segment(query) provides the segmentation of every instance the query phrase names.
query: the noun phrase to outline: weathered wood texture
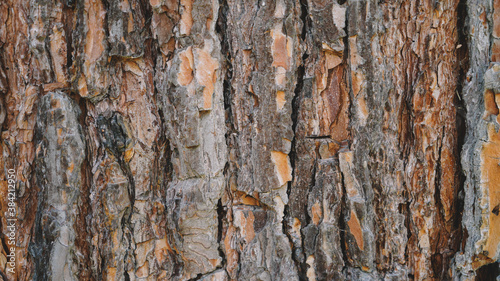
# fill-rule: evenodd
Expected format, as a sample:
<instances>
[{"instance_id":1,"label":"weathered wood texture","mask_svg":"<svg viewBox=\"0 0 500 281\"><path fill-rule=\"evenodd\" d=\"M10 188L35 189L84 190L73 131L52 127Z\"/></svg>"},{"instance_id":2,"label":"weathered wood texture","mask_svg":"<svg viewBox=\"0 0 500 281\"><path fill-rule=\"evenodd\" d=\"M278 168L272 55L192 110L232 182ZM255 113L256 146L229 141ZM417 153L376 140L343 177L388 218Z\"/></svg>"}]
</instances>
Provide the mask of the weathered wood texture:
<instances>
[{"instance_id":1,"label":"weathered wood texture","mask_svg":"<svg viewBox=\"0 0 500 281\"><path fill-rule=\"evenodd\" d=\"M2 245L0 249L0 278L7 280L473 280L498 280L500 273L500 117L500 0L331 0L5 0L0 2L0 112L1 140L0 177ZM7 170L16 169L17 218L15 275L8 272Z\"/></svg>"}]
</instances>

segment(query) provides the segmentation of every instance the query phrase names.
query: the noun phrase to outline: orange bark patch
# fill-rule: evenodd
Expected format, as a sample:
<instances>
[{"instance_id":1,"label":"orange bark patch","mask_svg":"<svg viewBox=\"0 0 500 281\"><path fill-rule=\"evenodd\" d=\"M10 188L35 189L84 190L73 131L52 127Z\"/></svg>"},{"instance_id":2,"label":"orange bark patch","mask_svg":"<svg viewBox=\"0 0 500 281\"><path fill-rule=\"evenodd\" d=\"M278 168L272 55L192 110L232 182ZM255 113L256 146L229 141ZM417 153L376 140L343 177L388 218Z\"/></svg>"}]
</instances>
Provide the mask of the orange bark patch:
<instances>
[{"instance_id":1,"label":"orange bark patch","mask_svg":"<svg viewBox=\"0 0 500 281\"><path fill-rule=\"evenodd\" d=\"M179 72L177 76L177 80L180 85L183 86L190 84L193 78L193 66L194 68L193 57L192 49L193 48L189 47L185 50L186 51L180 52L179 57L181 61L180 65L179 66Z\"/></svg>"},{"instance_id":2,"label":"orange bark patch","mask_svg":"<svg viewBox=\"0 0 500 281\"><path fill-rule=\"evenodd\" d=\"M278 178L281 186L292 179L292 170L288 156L288 155L282 152L278 151L273 151L272 150L271 155L272 160L275 165L277 173Z\"/></svg>"},{"instance_id":3,"label":"orange bark patch","mask_svg":"<svg viewBox=\"0 0 500 281\"><path fill-rule=\"evenodd\" d=\"M298 218L294 218L292 228L293 232L297 234L298 235L300 235L301 223L299 219Z\"/></svg>"},{"instance_id":4,"label":"orange bark patch","mask_svg":"<svg viewBox=\"0 0 500 281\"><path fill-rule=\"evenodd\" d=\"M340 167L342 172L344 176L344 180L348 197L351 198L358 196L359 196L359 192L357 188L357 182L352 173L353 157L353 153L354 152L351 151L347 152L339 153L339 157Z\"/></svg>"},{"instance_id":5,"label":"orange bark patch","mask_svg":"<svg viewBox=\"0 0 500 281\"><path fill-rule=\"evenodd\" d=\"M86 76L81 76L78 81L78 91L80 96L82 97L86 97L88 96L88 92L87 83L85 77Z\"/></svg>"},{"instance_id":6,"label":"orange bark patch","mask_svg":"<svg viewBox=\"0 0 500 281\"><path fill-rule=\"evenodd\" d=\"M150 262L146 261L143 266L139 267L136 272L135 275L139 278L144 278L148 277L149 273L149 263Z\"/></svg>"},{"instance_id":7,"label":"orange bark patch","mask_svg":"<svg viewBox=\"0 0 500 281\"><path fill-rule=\"evenodd\" d=\"M360 114L360 118L362 122L366 122L367 118L368 118L368 114L369 114L366 102L367 101L363 98L365 97L359 97L358 100L358 111Z\"/></svg>"},{"instance_id":8,"label":"orange bark patch","mask_svg":"<svg viewBox=\"0 0 500 281\"><path fill-rule=\"evenodd\" d=\"M54 83L44 84L43 87L44 92L48 92L53 91L57 89L61 89L68 88L69 86L69 84L65 82L58 82ZM86 87L86 84L85 85Z\"/></svg>"},{"instance_id":9,"label":"orange bark patch","mask_svg":"<svg viewBox=\"0 0 500 281\"><path fill-rule=\"evenodd\" d=\"M135 148L131 147L127 149L126 149L124 157L124 159L126 162L130 162L132 159L135 153L134 149Z\"/></svg>"},{"instance_id":10,"label":"orange bark patch","mask_svg":"<svg viewBox=\"0 0 500 281\"><path fill-rule=\"evenodd\" d=\"M57 131L57 138L58 136L57 142L60 146L61 145L63 140L62 137L62 130L63 130L62 128L58 128Z\"/></svg>"},{"instance_id":11,"label":"orange bark patch","mask_svg":"<svg viewBox=\"0 0 500 281\"><path fill-rule=\"evenodd\" d=\"M276 94L276 98L277 110L279 110L283 109L284 105L286 101L285 98L285 92L283 91L277 91Z\"/></svg>"},{"instance_id":12,"label":"orange bark patch","mask_svg":"<svg viewBox=\"0 0 500 281\"><path fill-rule=\"evenodd\" d=\"M287 59L285 50L286 46L286 37L282 34L280 34L274 37L273 52L273 66L287 68Z\"/></svg>"},{"instance_id":13,"label":"orange bark patch","mask_svg":"<svg viewBox=\"0 0 500 281\"><path fill-rule=\"evenodd\" d=\"M255 217L252 211L244 211L240 210L235 213L235 223L240 229L240 231L241 237L245 239L246 243L248 243L252 241L255 237L254 224Z\"/></svg>"},{"instance_id":14,"label":"orange bark patch","mask_svg":"<svg viewBox=\"0 0 500 281\"><path fill-rule=\"evenodd\" d=\"M237 250L232 247L233 243L232 242L233 237L234 237L236 232L236 228L232 225L230 225L227 230L226 235L224 239L224 245L226 253L226 258L227 264L226 268L230 276L235 275L235 274L238 268L238 254Z\"/></svg>"},{"instance_id":15,"label":"orange bark patch","mask_svg":"<svg viewBox=\"0 0 500 281\"><path fill-rule=\"evenodd\" d=\"M491 61L494 62L500 62L500 39L493 39L493 42L491 50L492 55L491 57Z\"/></svg>"},{"instance_id":16,"label":"orange bark patch","mask_svg":"<svg viewBox=\"0 0 500 281\"><path fill-rule=\"evenodd\" d=\"M155 248L154 251L155 257L158 262L160 265L166 262L167 260L168 252L172 252L172 250L168 244L166 236L162 239L156 240Z\"/></svg>"},{"instance_id":17,"label":"orange bark patch","mask_svg":"<svg viewBox=\"0 0 500 281\"><path fill-rule=\"evenodd\" d=\"M104 21L106 12L101 1L99 0L89 0L85 2L85 11L87 11L88 21L88 31L86 37L85 51L86 59L85 63L86 69L86 73L89 78L92 74L89 69L90 65L96 62L102 54L104 50L103 40L105 39L105 34Z\"/></svg>"},{"instance_id":18,"label":"orange bark patch","mask_svg":"<svg viewBox=\"0 0 500 281\"><path fill-rule=\"evenodd\" d=\"M256 193L256 197L254 197L250 196L243 192L239 191L235 191L235 205L241 204L245 205L256 206L260 206L260 203L258 199L258 193Z\"/></svg>"},{"instance_id":19,"label":"orange bark patch","mask_svg":"<svg viewBox=\"0 0 500 281\"><path fill-rule=\"evenodd\" d=\"M493 23L493 36L497 38L499 38L500 36L500 0L495 0L494 3Z\"/></svg>"},{"instance_id":20,"label":"orange bark patch","mask_svg":"<svg viewBox=\"0 0 500 281\"><path fill-rule=\"evenodd\" d=\"M331 69L337 66L342 62L342 58L341 55L343 54L332 53L334 52L325 51L326 65L327 69Z\"/></svg>"},{"instance_id":21,"label":"orange bark patch","mask_svg":"<svg viewBox=\"0 0 500 281\"><path fill-rule=\"evenodd\" d=\"M245 231L244 230L245 235L245 239L249 242L253 240L255 238L254 223L255 218L253 212L249 212L248 215L244 221L245 221L244 227Z\"/></svg>"},{"instance_id":22,"label":"orange bark patch","mask_svg":"<svg viewBox=\"0 0 500 281\"><path fill-rule=\"evenodd\" d=\"M500 215L495 210L500 204L500 164L499 166L500 158L500 133L495 132L494 125L490 124L489 123L488 130L489 141L483 144L483 147L481 155L481 173L482 181L487 187L489 198L489 222L488 235L485 247L485 249L488 253L488 257L493 258L496 254L498 245L500 242Z\"/></svg>"},{"instance_id":23,"label":"orange bark patch","mask_svg":"<svg viewBox=\"0 0 500 281\"><path fill-rule=\"evenodd\" d=\"M116 280L116 276L117 270L116 268L108 267L107 269L106 280Z\"/></svg>"},{"instance_id":24,"label":"orange bark patch","mask_svg":"<svg viewBox=\"0 0 500 281\"><path fill-rule=\"evenodd\" d=\"M363 74L359 72L353 72L352 77L351 75L352 81L352 87L355 98L358 95L362 88L362 85L364 78Z\"/></svg>"},{"instance_id":25,"label":"orange bark patch","mask_svg":"<svg viewBox=\"0 0 500 281\"><path fill-rule=\"evenodd\" d=\"M181 4L184 8L184 9L181 16L180 25L180 33L183 35L190 35L190 32L193 24L192 11L192 0L181 0Z\"/></svg>"},{"instance_id":26,"label":"orange bark patch","mask_svg":"<svg viewBox=\"0 0 500 281\"><path fill-rule=\"evenodd\" d=\"M497 115L499 114L499 110L496 103L495 99L495 95L492 90L488 89L486 89L484 93L484 98L485 110L490 114Z\"/></svg>"},{"instance_id":27,"label":"orange bark patch","mask_svg":"<svg viewBox=\"0 0 500 281\"><path fill-rule=\"evenodd\" d=\"M197 62L196 71L196 78L199 84L204 86L203 93L203 110L210 110L212 106L212 97L214 92L216 79L215 71L219 66L218 61L212 58L208 49L207 44L205 44L205 48L197 51L198 58Z\"/></svg>"},{"instance_id":28,"label":"orange bark patch","mask_svg":"<svg viewBox=\"0 0 500 281\"><path fill-rule=\"evenodd\" d=\"M357 51L357 36L352 36L350 37L349 38L349 42L351 65L352 69L356 69L361 62L362 58L359 55Z\"/></svg>"},{"instance_id":29,"label":"orange bark patch","mask_svg":"<svg viewBox=\"0 0 500 281\"><path fill-rule=\"evenodd\" d=\"M271 35L273 39L272 52L273 57L273 61L272 66L278 67L282 67L288 70L289 66L289 61L292 55L292 41L288 39L288 37L282 33L280 24L271 31Z\"/></svg>"},{"instance_id":30,"label":"orange bark patch","mask_svg":"<svg viewBox=\"0 0 500 281\"><path fill-rule=\"evenodd\" d=\"M132 33L134 30L134 22L132 13L129 13L129 16L127 29L128 33Z\"/></svg>"},{"instance_id":31,"label":"orange bark patch","mask_svg":"<svg viewBox=\"0 0 500 281\"><path fill-rule=\"evenodd\" d=\"M137 76L141 77L145 74L144 73L141 68L141 66L144 67L144 63L142 59L135 59L133 60L128 60L124 62L125 70L130 72L136 75Z\"/></svg>"},{"instance_id":32,"label":"orange bark patch","mask_svg":"<svg viewBox=\"0 0 500 281\"><path fill-rule=\"evenodd\" d=\"M317 202L312 206L311 210L312 216L312 220L315 225L318 225L322 217L322 210L321 205Z\"/></svg>"},{"instance_id":33,"label":"orange bark patch","mask_svg":"<svg viewBox=\"0 0 500 281\"><path fill-rule=\"evenodd\" d=\"M497 110L500 104L500 93L496 93L498 94L495 94L495 99ZM497 117L497 123L500 117L498 114ZM500 122L499 123L500 125Z\"/></svg>"},{"instance_id":34,"label":"orange bark patch","mask_svg":"<svg viewBox=\"0 0 500 281\"><path fill-rule=\"evenodd\" d=\"M210 264L214 267L215 267L219 265L219 259L209 259Z\"/></svg>"},{"instance_id":35,"label":"orange bark patch","mask_svg":"<svg viewBox=\"0 0 500 281\"><path fill-rule=\"evenodd\" d=\"M364 244L361 226L360 227L360 222L356 214L352 209L350 218L348 222L349 229L352 235L353 235L360 250L364 250Z\"/></svg>"},{"instance_id":36,"label":"orange bark patch","mask_svg":"<svg viewBox=\"0 0 500 281\"><path fill-rule=\"evenodd\" d=\"M322 143L318 144L319 146L319 152L321 159L325 159L332 158L337 152L340 147L337 143L331 142L327 143Z\"/></svg>"},{"instance_id":37,"label":"orange bark patch","mask_svg":"<svg viewBox=\"0 0 500 281\"><path fill-rule=\"evenodd\" d=\"M112 232L111 237L112 235L113 245L112 244L114 252L118 252L121 243L121 236L120 236L118 231L116 230Z\"/></svg>"}]
</instances>

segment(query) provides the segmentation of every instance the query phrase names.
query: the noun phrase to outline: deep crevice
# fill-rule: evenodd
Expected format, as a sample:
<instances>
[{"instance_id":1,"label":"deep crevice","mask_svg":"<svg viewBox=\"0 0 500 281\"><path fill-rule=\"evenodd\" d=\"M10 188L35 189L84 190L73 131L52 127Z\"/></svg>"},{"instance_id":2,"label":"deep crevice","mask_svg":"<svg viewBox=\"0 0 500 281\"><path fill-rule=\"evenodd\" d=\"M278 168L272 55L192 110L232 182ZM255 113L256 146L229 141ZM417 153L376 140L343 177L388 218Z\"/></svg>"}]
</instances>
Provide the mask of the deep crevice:
<instances>
[{"instance_id":1,"label":"deep crevice","mask_svg":"<svg viewBox=\"0 0 500 281\"><path fill-rule=\"evenodd\" d=\"M313 139L321 139L332 140L332 139L331 135L321 135L317 136L311 135L313 136L307 136L304 138Z\"/></svg>"},{"instance_id":2,"label":"deep crevice","mask_svg":"<svg viewBox=\"0 0 500 281\"><path fill-rule=\"evenodd\" d=\"M297 156L296 151L296 137L295 137L297 122L297 117L299 109L299 96L302 89L303 82L304 66L300 64L299 68L298 73L297 85L295 90L295 94L292 100L292 129L294 133L294 136L291 143L291 149L289 154L290 164L292 168L292 180L288 182L287 187L287 195L290 201L291 197L292 182L293 183L295 179L295 165ZM293 244L293 240L289 232L290 226L286 227L287 222L292 223L290 215L290 207L287 203L284 208L284 219L282 223L282 230L289 240L291 245ZM292 248L292 258L297 268L300 280L307 280L304 269L306 265L301 263L295 255L294 252L293 245ZM307 217L307 210L305 213ZM302 238L302 244L304 241Z\"/></svg>"},{"instance_id":3,"label":"deep crevice","mask_svg":"<svg viewBox=\"0 0 500 281\"><path fill-rule=\"evenodd\" d=\"M64 29L66 37L66 66L68 71L70 70L73 64L73 54L74 50L73 45L73 41L74 21L74 2L67 1L63 9L63 15Z\"/></svg>"},{"instance_id":4,"label":"deep crevice","mask_svg":"<svg viewBox=\"0 0 500 281\"><path fill-rule=\"evenodd\" d=\"M466 123L467 110L463 98L463 89L466 82L466 76L469 69L469 45L467 27L467 16L468 12L467 5L467 0L460 0L457 6L457 32L459 48L457 47L456 52L458 68L458 73L456 91L454 98L454 104L456 112L455 122L457 138L456 151L453 153L456 155L457 175L458 181L456 191L454 195L454 204L453 211L454 215L451 235L453 255L458 251L463 250L468 237L467 230L462 226L462 221L465 199L464 193L466 177L462 165L462 155L464 147L467 130Z\"/></svg>"},{"instance_id":5,"label":"deep crevice","mask_svg":"<svg viewBox=\"0 0 500 281\"><path fill-rule=\"evenodd\" d=\"M231 48L227 33L227 21L228 5L227 0L219 0L219 7L216 27L215 30L218 35L221 46L222 60L222 67L224 75L223 82L223 99L225 115L226 128L225 139L229 151L231 144L231 135L235 130L233 122L231 99L232 93L231 84L233 69L232 65ZM222 203L222 199L219 199L217 205L218 230L217 233L218 251L219 255L222 259L221 265L216 270L221 268L225 269L227 265L227 258L225 254L223 240L225 235L224 230L224 226L230 224L227 222L228 208L232 208L230 199L229 202L229 206L224 206ZM227 160L223 172L224 179L229 179L232 172L229 160ZM231 198L231 193L227 187L231 184L227 181L222 195L223 197L225 192ZM199 275L198 279L202 277Z\"/></svg>"},{"instance_id":6,"label":"deep crevice","mask_svg":"<svg viewBox=\"0 0 500 281\"><path fill-rule=\"evenodd\" d=\"M476 274L475 281L496 281L498 276L500 276L500 266L499 262L495 262L490 264L483 266L478 269L477 268Z\"/></svg>"},{"instance_id":7,"label":"deep crevice","mask_svg":"<svg viewBox=\"0 0 500 281\"><path fill-rule=\"evenodd\" d=\"M227 0L219 0L219 11L218 20L216 26L216 32L219 36L219 39L221 43L221 50L223 61L223 68L225 76L223 82L223 88L224 108L226 111L226 125L233 126L231 100L231 81L233 72L231 50L231 46L229 41L227 37L227 19L228 7Z\"/></svg>"},{"instance_id":8,"label":"deep crevice","mask_svg":"<svg viewBox=\"0 0 500 281\"><path fill-rule=\"evenodd\" d=\"M223 236L224 224L224 219L227 215L227 211L222 204L222 200L220 199L219 198L217 205L218 230L217 234L218 248L219 256L222 258L221 267L224 268L226 264L226 258L225 253L222 246L223 244Z\"/></svg>"},{"instance_id":9,"label":"deep crevice","mask_svg":"<svg viewBox=\"0 0 500 281\"><path fill-rule=\"evenodd\" d=\"M91 208L90 192L92 179L92 171L89 159L91 159L91 150L88 144L92 141L89 139L88 126L86 126L87 108L87 101L82 98L77 94L71 93L70 95L80 108L81 113L79 117L79 122L86 142L85 149L86 149L85 158L81 166L82 182L82 186L80 192L80 201L77 214L75 221L75 225L78 231L76 232L75 243L76 248L80 250L80 254L83 256L83 260L78 263L81 278L87 280L95 280L95 279L88 265L92 264L90 256L91 246L88 239L90 236L88 226L91 224L89 216Z\"/></svg>"},{"instance_id":10,"label":"deep crevice","mask_svg":"<svg viewBox=\"0 0 500 281\"><path fill-rule=\"evenodd\" d=\"M292 107L291 120L292 118L292 130L294 135L291 142L291 149L289 154L290 164L292 168L292 180L288 182L287 189L287 195L289 200L291 200L291 194L292 184L295 180L296 174L295 172L297 155L296 150L297 141L296 134L296 130L298 122L298 116L300 107L301 95L304 86L305 66L305 62L308 56L307 52L304 51L299 65L297 69L297 77L296 86L294 90L294 95L291 103ZM300 257L296 256L293 246L293 239L290 234L290 230L292 222L290 215L290 208L289 204L286 204L284 210L284 218L282 224L282 231L287 237L292 248L292 259L294 262L300 280L307 280L306 272L307 268L307 264L300 261ZM310 24L308 20L309 16L307 0L300 0L300 19L302 23L302 28L300 36L301 40L305 42L308 28ZM304 239L302 239L302 243L304 243ZM304 245L300 246L304 249Z\"/></svg>"},{"instance_id":11,"label":"deep crevice","mask_svg":"<svg viewBox=\"0 0 500 281\"><path fill-rule=\"evenodd\" d=\"M442 151L443 143L445 132L445 127L442 127L441 138L439 145L438 154L438 158L436 161L434 189L434 201L436 208L436 220L434 221L437 231L437 237L433 235L431 239L433 245L431 245L432 254L430 258L431 259L433 274L435 278L443 279L446 275L446 270L448 266L447 262L443 261L443 256L441 252L442 250L440 246L442 242L443 237L442 236L447 234L445 229L438 227L446 224L444 213L444 209L443 205L441 201L441 190L442 186L441 177L443 172L441 167Z\"/></svg>"},{"instance_id":12,"label":"deep crevice","mask_svg":"<svg viewBox=\"0 0 500 281\"><path fill-rule=\"evenodd\" d=\"M194 277L190 279L185 280L187 281L196 281L200 280L205 277L216 272L217 271L221 269L221 267L220 269L219 267L214 270L209 272L204 273L200 273L198 274Z\"/></svg>"},{"instance_id":13,"label":"deep crevice","mask_svg":"<svg viewBox=\"0 0 500 281\"><path fill-rule=\"evenodd\" d=\"M348 256L348 251L346 238L347 232L346 219L347 215L345 212L348 210L347 205L347 195L346 186L343 173L341 171L340 173L341 179L342 193L342 197L340 202L341 206L340 215L338 220L340 235L340 246L342 252L342 256L344 263L343 271L347 268L349 259Z\"/></svg>"},{"instance_id":14,"label":"deep crevice","mask_svg":"<svg viewBox=\"0 0 500 281\"><path fill-rule=\"evenodd\" d=\"M463 98L463 89L469 67L469 55L468 44L469 46L466 24L467 12L468 14L466 0L460 0L457 6L457 22L458 42L461 46L457 51L458 65L459 69L457 87L454 102L456 113L457 146L456 156L457 154L457 166L459 182L455 203L455 213L457 217L454 222L454 227L458 232L460 236L455 238L459 240L463 237L462 222L462 216L464 205L464 196L463 196L466 177L463 171L461 163L462 155L462 151L465 143L466 129L466 120L467 110Z\"/></svg>"},{"instance_id":15,"label":"deep crevice","mask_svg":"<svg viewBox=\"0 0 500 281\"><path fill-rule=\"evenodd\" d=\"M349 262L346 237L347 233L346 219L347 203L346 186L345 182L344 175L339 169L340 180L341 180L342 195L340 199L340 211L338 221L339 236L340 244L340 248L342 253L343 267L341 271L345 274L348 266L348 260ZM350 23L349 19L351 15L352 6L347 4L346 11L346 20L345 25L346 35L343 39L344 45L344 54L343 61L347 66L351 66L351 53L349 41L350 32L349 31ZM349 99L353 100L353 84L352 80L351 67L346 67L345 74L349 89ZM353 102L349 103L349 112L353 112Z\"/></svg>"}]
</instances>

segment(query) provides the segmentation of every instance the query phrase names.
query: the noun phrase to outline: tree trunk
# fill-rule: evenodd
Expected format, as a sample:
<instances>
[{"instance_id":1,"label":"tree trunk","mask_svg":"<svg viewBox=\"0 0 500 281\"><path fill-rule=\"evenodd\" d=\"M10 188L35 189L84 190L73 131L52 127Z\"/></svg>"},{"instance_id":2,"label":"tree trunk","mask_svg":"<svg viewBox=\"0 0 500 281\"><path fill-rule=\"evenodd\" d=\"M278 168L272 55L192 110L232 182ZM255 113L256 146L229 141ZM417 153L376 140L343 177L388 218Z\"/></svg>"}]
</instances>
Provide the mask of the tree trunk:
<instances>
[{"instance_id":1,"label":"tree trunk","mask_svg":"<svg viewBox=\"0 0 500 281\"><path fill-rule=\"evenodd\" d=\"M500 41L500 0L377 0L148 0L5 0L0 3L0 112L1 140L0 177L2 245L0 249L0 277L4 280L476 280L500 280L500 117Z\"/></svg>"}]
</instances>

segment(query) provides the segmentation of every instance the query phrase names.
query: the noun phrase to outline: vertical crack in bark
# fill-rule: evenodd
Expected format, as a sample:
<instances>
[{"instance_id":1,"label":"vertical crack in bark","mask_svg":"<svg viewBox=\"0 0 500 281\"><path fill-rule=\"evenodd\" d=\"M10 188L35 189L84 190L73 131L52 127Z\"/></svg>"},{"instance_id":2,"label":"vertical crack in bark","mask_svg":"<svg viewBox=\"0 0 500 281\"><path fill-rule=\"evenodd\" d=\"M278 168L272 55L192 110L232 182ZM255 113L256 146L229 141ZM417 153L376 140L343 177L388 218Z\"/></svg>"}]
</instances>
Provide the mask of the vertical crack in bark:
<instances>
[{"instance_id":1,"label":"vertical crack in bark","mask_svg":"<svg viewBox=\"0 0 500 281\"><path fill-rule=\"evenodd\" d=\"M456 112L457 146L456 150L457 168L459 180L458 188L455 199L455 211L454 224L453 226L457 236L452 238L459 243L462 241L463 245L456 245L455 251L457 251L464 248L466 239L462 239L464 236L462 224L462 217L464 205L464 187L466 178L462 166L462 154L464 146L466 133L466 122L467 110L463 98L463 88L466 81L466 76L469 69L469 44L466 24L467 10L467 0L460 0L457 6L457 22L458 42L461 46L457 51L459 72L456 93L454 101Z\"/></svg>"},{"instance_id":2,"label":"vertical crack in bark","mask_svg":"<svg viewBox=\"0 0 500 281\"><path fill-rule=\"evenodd\" d=\"M226 141L228 146L230 145L228 141L228 137L234 129L233 120L231 101L231 96L232 92L231 89L232 69L233 69L232 65L231 48L230 43L227 37L227 13L228 7L227 0L219 0L219 12L218 21L216 27L216 32L219 36L220 41L221 45L221 49L223 64L222 68L225 75L223 82L223 86L224 108L226 111L226 124L228 127L228 131L226 134Z\"/></svg>"},{"instance_id":3,"label":"vertical crack in bark","mask_svg":"<svg viewBox=\"0 0 500 281\"><path fill-rule=\"evenodd\" d=\"M412 98L414 93L413 82L414 77L407 77L412 75L412 71L408 69L409 75L404 75L404 89L403 94L400 101L399 120L399 125L398 131L400 132L399 143L401 153L401 157L404 159L405 165L407 162L413 146L414 148L414 140L415 138L413 130L412 110ZM408 61L405 60L407 64L405 65L418 65L418 63L411 63L411 58L415 57L410 55ZM403 50L408 47L406 42L401 51L401 57L404 59Z\"/></svg>"},{"instance_id":4,"label":"vertical crack in bark","mask_svg":"<svg viewBox=\"0 0 500 281\"><path fill-rule=\"evenodd\" d=\"M73 54L74 50L73 45L73 32L75 28L74 23L74 9L75 7L73 2L67 1L64 5L63 11L63 15L64 29L66 37L66 46L67 50L66 55L67 65L66 65L68 73L71 68L73 64Z\"/></svg>"},{"instance_id":5,"label":"vertical crack in bark","mask_svg":"<svg viewBox=\"0 0 500 281\"><path fill-rule=\"evenodd\" d=\"M91 215L90 212L91 208L90 201L90 195L91 169L89 161L88 151L82 165L82 187L80 195L80 204L78 208L78 214L75 222L77 231L75 239L75 245L81 255L81 259L78 263L78 268L80 272L80 277L84 280L95 280L94 276L92 276L90 269L91 260L90 255L90 235L88 227L89 222L87 218ZM82 127L83 131L86 131L86 127ZM89 142L88 138L86 142Z\"/></svg>"},{"instance_id":6,"label":"vertical crack in bark","mask_svg":"<svg viewBox=\"0 0 500 281\"><path fill-rule=\"evenodd\" d=\"M294 136L291 143L291 149L289 155L290 163L292 171L292 179L288 182L287 187L287 195L290 199L292 184L294 180L295 176L295 162L297 156L295 147L296 143L295 131L297 123L297 117L299 109L300 100L299 96L302 89L303 83L304 67L302 63L298 70L298 76L297 85L295 90L295 94L292 100L292 123L293 121L292 129L294 133ZM282 222L282 231L287 237L290 242L290 244L293 245L293 240L289 232L289 227L287 227L287 223L290 219L289 208L291 207L287 203L284 208L284 218ZM292 246L292 258L294 261L300 278L303 279L305 278L305 269L304 271L305 264L300 264L300 260L296 256ZM311 175L314 177L314 173Z\"/></svg>"},{"instance_id":7,"label":"vertical crack in bark","mask_svg":"<svg viewBox=\"0 0 500 281\"><path fill-rule=\"evenodd\" d=\"M227 0L219 0L219 6L217 23L215 28L218 35L221 46L222 62L222 67L224 75L223 82L223 97L225 116L226 131L225 138L227 147L230 149L231 143L231 136L234 131L233 117L232 113L231 98L232 91L231 90L232 68L231 47L227 35L227 13L228 7ZM224 222L228 225L227 221L228 211L232 206L223 206L222 199L219 199L217 204L218 226L218 235L217 239L219 255L222 259L221 266L227 273L227 258L225 254L224 244L223 240L226 234L224 232ZM225 179L229 179L232 172L228 159L224 167L223 176ZM229 186L229 180L225 180L225 187L222 192L225 193L230 194Z\"/></svg>"},{"instance_id":8,"label":"vertical crack in bark","mask_svg":"<svg viewBox=\"0 0 500 281\"><path fill-rule=\"evenodd\" d=\"M348 210L347 205L347 193L345 180L343 172L339 169L341 189L341 197L339 201L341 206L338 221L338 227L340 243L340 248L342 256L343 264L342 270L339 272L347 276L348 260L349 262L346 237L347 233L346 219ZM346 35L343 39L344 47L344 54L343 61L346 65L345 70L345 76L347 81L349 98L351 101L348 106L348 112L353 113L355 109L353 108L355 105L354 101L353 84L351 70L351 54L349 38L350 21L352 5L347 5L346 9L345 26ZM342 5L347 1L345 0L338 0L338 4ZM348 117L351 117L350 113Z\"/></svg>"},{"instance_id":9,"label":"vertical crack in bark","mask_svg":"<svg viewBox=\"0 0 500 281\"><path fill-rule=\"evenodd\" d=\"M296 157L297 159L296 146L297 142L296 135L296 131L298 120L298 116L300 108L301 94L303 90L305 71L305 62L308 56L307 52L303 50L303 53L300 62L300 64L297 69L297 77L296 86L294 90L294 96L292 100L292 110L291 114L293 137L291 143L291 149L289 154L290 164L292 171L292 176L287 185L287 196L290 201L292 184L294 182L296 174ZM292 248L292 260L294 261L300 280L307 280L306 274L307 266L304 258L302 263L293 248L293 240L290 233L290 230L293 218L290 217L290 205L289 203L284 206L284 218L282 222L282 230L288 239ZM300 10L300 19L302 23L302 28L300 37L304 45L309 24L308 21L309 13L307 0L299 0ZM315 172L313 172L311 177L315 178ZM304 239L302 239L302 244L304 243ZM304 250L304 245L301 246ZM306 211L306 216L308 215Z\"/></svg>"},{"instance_id":10,"label":"vertical crack in bark","mask_svg":"<svg viewBox=\"0 0 500 281\"><path fill-rule=\"evenodd\" d=\"M446 225L444 214L445 211L441 199L441 190L442 188L441 183L442 169L441 165L442 155L442 150L445 133L445 128L443 125L438 151L438 158L436 161L434 189L434 202L436 206L436 214L437 220L435 220L435 224L437 229L441 226ZM443 237L442 231L438 232L438 237L434 241L434 247L431 248L432 252L431 258L433 274L435 278L441 279L446 277L446 273L447 265L443 260L442 248L441 247L442 239L447 239L447 237ZM444 249L445 251L448 249Z\"/></svg>"},{"instance_id":11,"label":"vertical crack in bark","mask_svg":"<svg viewBox=\"0 0 500 281\"><path fill-rule=\"evenodd\" d=\"M128 187L128 192L130 203L130 209L126 210L124 215L122 219L122 228L123 232L127 237L128 243L128 247L125 253L125 257L124 262L125 262L124 271L124 276L126 281L130 280L128 270L132 269L134 264L128 264L129 259L134 259L133 251L132 247L133 241L133 232L132 217L134 212L135 194L135 182L129 164L124 161L123 156L118 157L118 161L119 165L124 173L128 179L129 184ZM128 216L126 215L128 211Z\"/></svg>"},{"instance_id":12,"label":"vertical crack in bark","mask_svg":"<svg viewBox=\"0 0 500 281\"><path fill-rule=\"evenodd\" d=\"M70 93L70 96L80 108L81 112L79 119L79 122L85 137L85 147L86 153L81 167L82 179L82 185L80 189L80 202L78 206L77 216L75 220L76 237L75 238L75 246L78 251L78 256L81 260L77 263L80 276L83 280L95 280L95 278L92 274L89 265L92 264L90 256L90 235L88 225L90 222L89 216L91 215L90 191L92 179L92 171L91 164L89 160L91 151L90 145L91 141L89 137L88 128L86 124L87 110L86 101L77 94L75 93ZM67 36L68 40L70 40L71 36Z\"/></svg>"},{"instance_id":13,"label":"vertical crack in bark","mask_svg":"<svg viewBox=\"0 0 500 281\"><path fill-rule=\"evenodd\" d=\"M408 257L410 249L410 243L407 241L411 241L412 234L413 232L411 229L412 225L411 220L411 211L410 207L411 201L414 199L410 198L409 199L410 193L408 192L408 188L406 184L406 183L403 182L403 196L405 199L404 204L400 204L399 207L400 207L399 212L400 213L404 215L404 226L406 229L406 234L407 242L405 246L404 253L404 257ZM409 275L410 280L413 280L413 276L414 275L410 274ZM405 171L406 169L406 163L403 163L403 167Z\"/></svg>"},{"instance_id":14,"label":"vertical crack in bark","mask_svg":"<svg viewBox=\"0 0 500 281\"><path fill-rule=\"evenodd\" d=\"M223 241L224 219L227 215L227 209L222 205L222 201L223 200L219 199L217 205L218 226L217 238L218 246L218 251L221 258L222 258L221 265L217 267L217 269L221 268L225 268L226 264L226 257L222 247Z\"/></svg>"},{"instance_id":15,"label":"vertical crack in bark","mask_svg":"<svg viewBox=\"0 0 500 281\"><path fill-rule=\"evenodd\" d=\"M56 72L54 68L55 66L54 62L54 58L52 57L52 53L48 50L50 50L50 32L48 29L45 34L44 46L46 51L46 57L50 68L48 80L42 81L45 83L49 83L57 81L56 76ZM46 22L45 25L47 26L51 26L50 22Z\"/></svg>"},{"instance_id":16,"label":"vertical crack in bark","mask_svg":"<svg viewBox=\"0 0 500 281\"><path fill-rule=\"evenodd\" d=\"M343 271L346 276L346 270L348 266L348 253L346 237L347 230L346 223L346 213L349 208L347 208L347 194L346 185L344 179L344 174L340 171L342 190L342 197L340 201L341 206L340 215L338 221L338 226L340 234L340 243L342 254L342 258L344 262Z\"/></svg>"}]
</instances>

